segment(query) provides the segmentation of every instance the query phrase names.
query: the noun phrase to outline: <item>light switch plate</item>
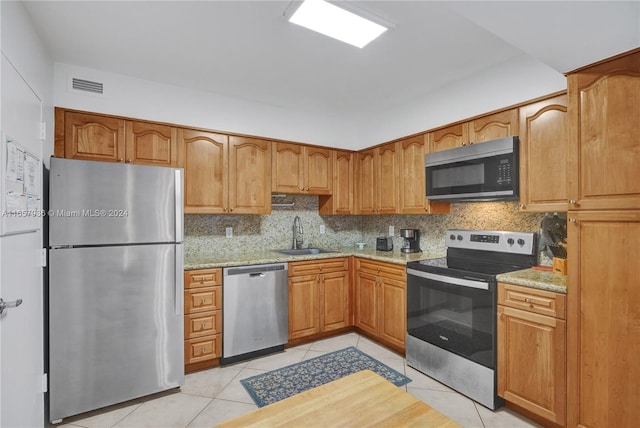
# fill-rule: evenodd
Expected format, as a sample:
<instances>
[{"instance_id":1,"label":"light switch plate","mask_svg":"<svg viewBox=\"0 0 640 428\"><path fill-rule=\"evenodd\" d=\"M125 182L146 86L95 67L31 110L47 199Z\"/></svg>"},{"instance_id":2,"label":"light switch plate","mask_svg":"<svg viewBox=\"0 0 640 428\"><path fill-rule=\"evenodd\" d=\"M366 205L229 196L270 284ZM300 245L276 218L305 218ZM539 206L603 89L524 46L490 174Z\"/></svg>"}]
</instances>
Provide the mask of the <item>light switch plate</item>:
<instances>
[{"instance_id":1,"label":"light switch plate","mask_svg":"<svg viewBox=\"0 0 640 428\"><path fill-rule=\"evenodd\" d=\"M388 231L388 236L389 236L393 237L395 234L395 230L394 226L389 226Z\"/></svg>"},{"instance_id":2,"label":"light switch plate","mask_svg":"<svg viewBox=\"0 0 640 428\"><path fill-rule=\"evenodd\" d=\"M233 228L231 227L227 227L226 230L226 238L232 238L233 236Z\"/></svg>"},{"instance_id":3,"label":"light switch plate","mask_svg":"<svg viewBox=\"0 0 640 428\"><path fill-rule=\"evenodd\" d=\"M319 228L319 233L321 234L325 234L326 231L325 226L326 225L320 225Z\"/></svg>"}]
</instances>

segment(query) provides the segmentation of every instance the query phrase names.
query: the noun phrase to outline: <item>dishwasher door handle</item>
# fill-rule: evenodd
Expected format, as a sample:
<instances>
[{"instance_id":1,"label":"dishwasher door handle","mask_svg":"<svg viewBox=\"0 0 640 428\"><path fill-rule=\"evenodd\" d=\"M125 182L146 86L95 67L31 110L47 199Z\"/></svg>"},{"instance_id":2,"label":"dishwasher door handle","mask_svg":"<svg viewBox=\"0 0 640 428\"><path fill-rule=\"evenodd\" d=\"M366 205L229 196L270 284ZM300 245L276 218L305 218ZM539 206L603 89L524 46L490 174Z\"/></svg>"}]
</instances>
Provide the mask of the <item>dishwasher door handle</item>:
<instances>
[{"instance_id":1,"label":"dishwasher door handle","mask_svg":"<svg viewBox=\"0 0 640 428\"><path fill-rule=\"evenodd\" d=\"M265 273L259 272L261 273L253 273L249 274L249 277L253 278L257 277L264 278L266 276Z\"/></svg>"}]
</instances>

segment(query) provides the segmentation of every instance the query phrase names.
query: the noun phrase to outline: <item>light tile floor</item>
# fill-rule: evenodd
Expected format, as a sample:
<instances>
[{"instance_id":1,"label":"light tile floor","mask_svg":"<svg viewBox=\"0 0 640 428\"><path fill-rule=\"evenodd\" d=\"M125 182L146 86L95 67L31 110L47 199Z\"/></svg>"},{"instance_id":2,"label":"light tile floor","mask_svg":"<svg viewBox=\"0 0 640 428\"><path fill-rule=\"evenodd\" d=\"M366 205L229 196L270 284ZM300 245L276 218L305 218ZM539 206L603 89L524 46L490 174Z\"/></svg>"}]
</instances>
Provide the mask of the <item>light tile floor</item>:
<instances>
[{"instance_id":1,"label":"light tile floor","mask_svg":"<svg viewBox=\"0 0 640 428\"><path fill-rule=\"evenodd\" d=\"M187 375L184 386L178 391L164 393L66 419L57 428L85 427L90 428L123 427L175 427L182 428L211 427L222 421L241 415L258 408L238 380L350 346L354 346L412 379L404 388L413 395L465 427L489 428L500 427L540 427L525 418L505 408L495 411L491 411L438 382L407 366L403 357L355 332L342 335L287 349L284 353L274 354L229 366L215 368Z\"/></svg>"}]
</instances>

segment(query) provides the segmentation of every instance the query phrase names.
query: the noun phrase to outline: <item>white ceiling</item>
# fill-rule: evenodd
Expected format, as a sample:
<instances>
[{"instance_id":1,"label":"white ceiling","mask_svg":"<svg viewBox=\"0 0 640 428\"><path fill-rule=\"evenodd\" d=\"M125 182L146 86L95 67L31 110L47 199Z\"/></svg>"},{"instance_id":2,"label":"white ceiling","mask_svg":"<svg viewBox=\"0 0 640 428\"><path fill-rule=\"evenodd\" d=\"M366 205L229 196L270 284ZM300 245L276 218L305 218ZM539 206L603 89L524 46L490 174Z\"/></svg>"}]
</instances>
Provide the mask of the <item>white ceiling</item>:
<instances>
[{"instance_id":1,"label":"white ceiling","mask_svg":"<svg viewBox=\"0 0 640 428\"><path fill-rule=\"evenodd\" d=\"M378 111L385 106L409 102L515 58L525 55L559 72L565 72L615 54L640 46L640 0L626 2L558 1L457 2L415 1L357 1L358 5L394 23L395 27L362 50L320 35L287 22L283 15L290 1L146 1L140 2L118 1L26 1L24 5L55 62L81 66L194 89L222 94L297 111L346 116Z\"/></svg>"}]
</instances>

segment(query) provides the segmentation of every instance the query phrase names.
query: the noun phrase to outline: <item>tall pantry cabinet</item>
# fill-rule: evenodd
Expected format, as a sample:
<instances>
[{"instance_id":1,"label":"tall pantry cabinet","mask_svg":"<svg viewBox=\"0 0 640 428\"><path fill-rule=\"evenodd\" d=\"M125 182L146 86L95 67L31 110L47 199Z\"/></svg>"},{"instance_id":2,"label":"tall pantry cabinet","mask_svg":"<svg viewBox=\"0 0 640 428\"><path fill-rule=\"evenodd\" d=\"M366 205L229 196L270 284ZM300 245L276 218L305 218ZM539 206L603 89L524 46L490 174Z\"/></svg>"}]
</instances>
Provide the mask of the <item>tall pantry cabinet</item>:
<instances>
[{"instance_id":1,"label":"tall pantry cabinet","mask_svg":"<svg viewBox=\"0 0 640 428\"><path fill-rule=\"evenodd\" d=\"M569 195L568 232L569 269L568 273L567 354L567 427L636 427L640 416L640 263L640 117L640 48L627 53L572 72L567 75L568 85L569 141L567 187Z\"/></svg>"}]
</instances>

